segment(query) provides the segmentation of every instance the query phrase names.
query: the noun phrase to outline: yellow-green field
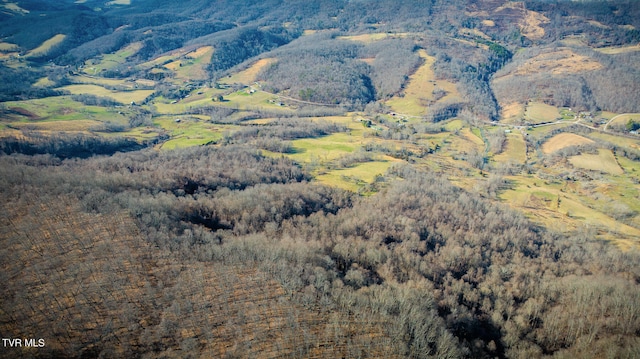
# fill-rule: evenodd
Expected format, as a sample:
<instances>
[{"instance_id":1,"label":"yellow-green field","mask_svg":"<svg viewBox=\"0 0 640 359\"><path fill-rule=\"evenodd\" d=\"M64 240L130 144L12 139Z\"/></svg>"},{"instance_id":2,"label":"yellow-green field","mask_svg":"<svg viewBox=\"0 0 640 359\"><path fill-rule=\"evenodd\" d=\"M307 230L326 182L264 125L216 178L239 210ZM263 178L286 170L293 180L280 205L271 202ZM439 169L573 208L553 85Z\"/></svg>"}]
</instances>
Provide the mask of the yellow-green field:
<instances>
[{"instance_id":1,"label":"yellow-green field","mask_svg":"<svg viewBox=\"0 0 640 359\"><path fill-rule=\"evenodd\" d=\"M370 162L360 163L349 168L332 170L324 174L316 176L316 180L320 183L352 191L356 191L364 184L369 184L373 182L377 175L384 175L389 168L394 163L400 161L384 155L382 159Z\"/></svg>"},{"instance_id":2,"label":"yellow-green field","mask_svg":"<svg viewBox=\"0 0 640 359\"><path fill-rule=\"evenodd\" d=\"M231 75L220 80L221 83L230 84L238 83L248 85L253 84L256 80L259 73L266 67L276 62L278 60L274 58L265 58L257 61L248 68L247 69Z\"/></svg>"},{"instance_id":3,"label":"yellow-green field","mask_svg":"<svg viewBox=\"0 0 640 359\"><path fill-rule=\"evenodd\" d=\"M180 122L176 122L176 117L161 117L154 120L154 124L159 127L170 133L171 139L163 143L161 149L171 149L202 145L222 138L224 133L237 128L236 126L212 124L204 121L207 116L190 116L180 118Z\"/></svg>"},{"instance_id":4,"label":"yellow-green field","mask_svg":"<svg viewBox=\"0 0 640 359\"><path fill-rule=\"evenodd\" d=\"M181 84L187 81L197 80L207 78L207 72L206 67L209 63L214 50L212 46L204 46L188 53L164 65L164 67L170 70L174 73L173 82L179 84Z\"/></svg>"},{"instance_id":5,"label":"yellow-green field","mask_svg":"<svg viewBox=\"0 0 640 359\"><path fill-rule=\"evenodd\" d=\"M561 118L560 112L557 107L552 106L542 103L535 102L531 102L526 106L525 113L525 118L531 123L535 124L555 121L556 119Z\"/></svg>"},{"instance_id":6,"label":"yellow-green field","mask_svg":"<svg viewBox=\"0 0 640 359\"><path fill-rule=\"evenodd\" d=\"M505 150L501 153L493 157L493 159L498 162L505 163L512 162L520 164L525 164L527 157L527 151L526 144L523 137L521 133L508 133L507 136L507 142Z\"/></svg>"},{"instance_id":7,"label":"yellow-green field","mask_svg":"<svg viewBox=\"0 0 640 359\"><path fill-rule=\"evenodd\" d=\"M571 232L581 227L588 226L597 230L599 238L611 241L622 248L627 249L631 246L637 246L640 242L640 230L620 222L604 213L593 208L584 202L585 194L580 189L572 190L566 190L565 184L559 183L552 184L535 177L513 176L506 178L514 184L513 188L503 192L499 197L511 206L521 210L532 220L554 230L562 232Z\"/></svg>"},{"instance_id":8,"label":"yellow-green field","mask_svg":"<svg viewBox=\"0 0 640 359\"><path fill-rule=\"evenodd\" d=\"M362 145L363 139L360 137L351 136L345 133L335 133L330 135L318 138L310 138L291 141L295 152L287 156L298 162L307 163L313 162L324 163L334 160L354 151L354 150Z\"/></svg>"},{"instance_id":9,"label":"yellow-green field","mask_svg":"<svg viewBox=\"0 0 640 359\"><path fill-rule=\"evenodd\" d=\"M542 149L543 153L547 154L555 152L564 148L586 144L594 143L594 141L585 137L571 133L561 133L551 138L542 145Z\"/></svg>"},{"instance_id":10,"label":"yellow-green field","mask_svg":"<svg viewBox=\"0 0 640 359\"><path fill-rule=\"evenodd\" d=\"M626 125L629 120L631 120L640 121L640 113L630 113L628 114L623 114L615 116L610 124L611 125L616 125L614 124L622 125Z\"/></svg>"},{"instance_id":11,"label":"yellow-green field","mask_svg":"<svg viewBox=\"0 0 640 359\"><path fill-rule=\"evenodd\" d=\"M426 50L419 50L419 56L425 60L424 64L418 68L415 73L410 76L406 87L402 96L396 95L384 103L394 111L404 115L417 116L423 116L428 112L428 107L434 103L442 103L455 102L461 99L457 90L454 84L448 81L436 79L432 67L435 62L435 58L427 55ZM445 91L446 95L436 101L433 93L435 89Z\"/></svg>"},{"instance_id":12,"label":"yellow-green field","mask_svg":"<svg viewBox=\"0 0 640 359\"><path fill-rule=\"evenodd\" d=\"M613 47L595 48L595 50L605 54L611 54L609 55L618 54L640 51L640 44L636 45L634 45L619 47Z\"/></svg>"},{"instance_id":13,"label":"yellow-green field","mask_svg":"<svg viewBox=\"0 0 640 359\"><path fill-rule=\"evenodd\" d=\"M599 149L597 154L583 154L576 156L572 156L569 160L571 164L575 167L590 170L603 172L615 175L620 175L624 173L621 167L619 166L615 157L611 150L603 149Z\"/></svg>"},{"instance_id":14,"label":"yellow-green field","mask_svg":"<svg viewBox=\"0 0 640 359\"><path fill-rule=\"evenodd\" d=\"M56 84L47 77L42 77L44 78L41 78L32 85L35 87L51 87L55 85Z\"/></svg>"},{"instance_id":15,"label":"yellow-green field","mask_svg":"<svg viewBox=\"0 0 640 359\"><path fill-rule=\"evenodd\" d=\"M24 114L21 116L23 121L44 120L80 120L84 119L105 120L123 118L122 116L113 111L108 110L102 107L94 106L87 106L79 102L73 100L68 96L56 96L46 98L21 101L12 101L3 103L7 109L13 109L15 112Z\"/></svg>"},{"instance_id":16,"label":"yellow-green field","mask_svg":"<svg viewBox=\"0 0 640 359\"><path fill-rule=\"evenodd\" d=\"M32 57L37 57L45 55L54 47L58 45L64 41L67 35L62 34L58 34L42 43L41 45L34 49L30 51L25 55L27 58Z\"/></svg>"},{"instance_id":17,"label":"yellow-green field","mask_svg":"<svg viewBox=\"0 0 640 359\"><path fill-rule=\"evenodd\" d=\"M634 139L626 137L617 136L600 132L593 132L589 134L589 137L606 141L612 144L620 145L626 147L638 150L640 150L640 139Z\"/></svg>"},{"instance_id":18,"label":"yellow-green field","mask_svg":"<svg viewBox=\"0 0 640 359\"><path fill-rule=\"evenodd\" d=\"M122 49L112 54L103 55L101 59L87 60L83 69L83 72L90 75L94 75L99 74L104 70L112 69L119 65L126 63L127 58L137 53L144 45L140 42L136 42L128 45Z\"/></svg>"},{"instance_id":19,"label":"yellow-green field","mask_svg":"<svg viewBox=\"0 0 640 359\"><path fill-rule=\"evenodd\" d=\"M73 94L81 95L84 94L92 95L100 97L106 97L123 104L127 104L131 102L141 103L152 94L154 93L154 90L145 90L123 91L111 91L101 86L88 84L79 84L77 85L70 85L59 88L61 90L67 91Z\"/></svg>"}]
</instances>

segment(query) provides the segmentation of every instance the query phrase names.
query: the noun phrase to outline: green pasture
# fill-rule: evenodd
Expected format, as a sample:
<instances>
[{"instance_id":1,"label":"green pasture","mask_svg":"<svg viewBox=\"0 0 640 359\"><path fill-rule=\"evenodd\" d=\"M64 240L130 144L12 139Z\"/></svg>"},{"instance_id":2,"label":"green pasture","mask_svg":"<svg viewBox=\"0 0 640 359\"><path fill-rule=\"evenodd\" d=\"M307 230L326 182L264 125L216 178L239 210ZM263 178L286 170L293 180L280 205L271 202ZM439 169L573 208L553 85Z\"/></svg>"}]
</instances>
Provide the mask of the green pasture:
<instances>
[{"instance_id":1,"label":"green pasture","mask_svg":"<svg viewBox=\"0 0 640 359\"><path fill-rule=\"evenodd\" d=\"M362 138L351 136L345 133L335 133L330 135L317 138L308 138L291 141L295 152L287 156L298 162L306 163L315 162L325 163L334 160L352 152L362 144Z\"/></svg>"},{"instance_id":2,"label":"green pasture","mask_svg":"<svg viewBox=\"0 0 640 359\"><path fill-rule=\"evenodd\" d=\"M383 159L364 163L360 163L349 168L333 170L315 177L315 180L323 184L348 190L356 192L362 185L372 183L377 175L384 175L389 168L397 160L389 159Z\"/></svg>"},{"instance_id":3,"label":"green pasture","mask_svg":"<svg viewBox=\"0 0 640 359\"><path fill-rule=\"evenodd\" d=\"M87 106L79 102L72 100L70 96L54 96L51 97L21 101L13 101L5 102L4 105L7 109L22 110L26 111L32 115L30 119L28 116L23 116L24 121L28 121L37 120L41 121L45 120L52 121L86 119L100 120L101 121L121 117L115 109L109 109L97 106Z\"/></svg>"},{"instance_id":4,"label":"green pasture","mask_svg":"<svg viewBox=\"0 0 640 359\"><path fill-rule=\"evenodd\" d=\"M171 139L162 145L162 149L173 149L201 145L209 142L218 140L222 138L224 133L237 128L237 126L213 124L203 121L204 116L199 118L194 116L180 117L180 122L176 122L176 117L162 117L154 119L154 124L166 131L170 134Z\"/></svg>"}]
</instances>

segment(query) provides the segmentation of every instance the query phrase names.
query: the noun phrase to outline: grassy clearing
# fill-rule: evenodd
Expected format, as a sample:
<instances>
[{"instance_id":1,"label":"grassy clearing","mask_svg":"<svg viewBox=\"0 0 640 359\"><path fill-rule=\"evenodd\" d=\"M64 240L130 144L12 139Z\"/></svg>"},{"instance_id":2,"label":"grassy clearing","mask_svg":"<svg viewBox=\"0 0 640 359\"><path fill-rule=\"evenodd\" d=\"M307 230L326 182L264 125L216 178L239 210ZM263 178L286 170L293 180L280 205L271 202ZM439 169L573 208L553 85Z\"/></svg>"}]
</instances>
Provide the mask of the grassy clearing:
<instances>
[{"instance_id":1,"label":"grassy clearing","mask_svg":"<svg viewBox=\"0 0 640 359\"><path fill-rule=\"evenodd\" d=\"M103 55L101 59L86 60L83 72L90 75L94 75L98 74L104 70L112 69L119 65L125 64L127 58L137 53L144 45L140 42L136 42L128 45L122 49L112 54Z\"/></svg>"},{"instance_id":2,"label":"grassy clearing","mask_svg":"<svg viewBox=\"0 0 640 359\"><path fill-rule=\"evenodd\" d=\"M164 65L164 67L174 72L174 76L172 80L174 83L181 84L186 81L191 81L203 79L208 77L206 67L209 63L214 50L212 46L204 46L183 55Z\"/></svg>"},{"instance_id":3,"label":"grassy clearing","mask_svg":"<svg viewBox=\"0 0 640 359\"><path fill-rule=\"evenodd\" d=\"M640 139L636 140L631 138L619 136L598 132L594 132L589 134L591 138L603 140L612 144L620 145L629 148L640 150Z\"/></svg>"},{"instance_id":4,"label":"grassy clearing","mask_svg":"<svg viewBox=\"0 0 640 359\"><path fill-rule=\"evenodd\" d=\"M19 46L15 44L3 42L0 42L0 52L10 52L19 50Z\"/></svg>"},{"instance_id":5,"label":"grassy clearing","mask_svg":"<svg viewBox=\"0 0 640 359\"><path fill-rule=\"evenodd\" d=\"M626 125L629 120L631 120L640 121L640 113L632 113L628 114L624 114L616 116L615 119L609 124L612 125L619 124Z\"/></svg>"},{"instance_id":6,"label":"grassy clearing","mask_svg":"<svg viewBox=\"0 0 640 359\"><path fill-rule=\"evenodd\" d=\"M48 77L44 77L42 78L41 78L32 85L35 87L53 87L55 84L55 82L51 81Z\"/></svg>"},{"instance_id":7,"label":"grassy clearing","mask_svg":"<svg viewBox=\"0 0 640 359\"><path fill-rule=\"evenodd\" d=\"M514 123L524 118L525 110L525 106L520 103L512 103L506 104L501 106L501 121L507 123Z\"/></svg>"},{"instance_id":8,"label":"grassy clearing","mask_svg":"<svg viewBox=\"0 0 640 359\"><path fill-rule=\"evenodd\" d=\"M367 34L354 35L344 36L340 36L336 39L361 42L365 43L369 43L389 38L397 39L398 38L405 38L411 35L410 33L371 33Z\"/></svg>"},{"instance_id":9,"label":"grassy clearing","mask_svg":"<svg viewBox=\"0 0 640 359\"><path fill-rule=\"evenodd\" d=\"M603 67L601 63L589 57L578 54L568 48L562 48L557 51L545 52L530 59L510 75L529 75L541 73L546 73L555 75L575 73L580 73L598 70Z\"/></svg>"},{"instance_id":10,"label":"grassy clearing","mask_svg":"<svg viewBox=\"0 0 640 359\"><path fill-rule=\"evenodd\" d=\"M123 104L127 104L131 102L141 103L152 94L154 93L154 90L145 90L123 91L111 91L101 86L89 84L79 84L77 85L70 85L59 88L61 90L67 91L73 94L88 94L101 97L106 97Z\"/></svg>"},{"instance_id":11,"label":"grassy clearing","mask_svg":"<svg viewBox=\"0 0 640 359\"><path fill-rule=\"evenodd\" d=\"M470 129L468 128L463 128L460 132L461 135L468 140L472 142L477 146L483 147L485 144L482 138L481 131L477 128Z\"/></svg>"},{"instance_id":12,"label":"grassy clearing","mask_svg":"<svg viewBox=\"0 0 640 359\"><path fill-rule=\"evenodd\" d=\"M223 125L218 125L205 122L200 118L193 116L186 118L181 118L181 122L175 122L175 117L162 117L154 120L154 124L159 127L170 133L171 139L162 145L161 149L170 149L181 148L200 145L221 139L223 136L224 132L232 130L237 128L237 126Z\"/></svg>"},{"instance_id":13,"label":"grassy clearing","mask_svg":"<svg viewBox=\"0 0 640 359\"><path fill-rule=\"evenodd\" d=\"M228 77L226 77L220 80L221 83L229 84L238 83L247 85L251 84L255 82L260 71L269 65L274 63L278 60L274 58L265 58L257 61L245 70L239 72Z\"/></svg>"},{"instance_id":14,"label":"grassy clearing","mask_svg":"<svg viewBox=\"0 0 640 359\"><path fill-rule=\"evenodd\" d=\"M58 34L43 42L40 46L28 52L28 53L24 56L28 58L33 57L37 57L45 55L54 47L58 45L64 41L67 35L62 34Z\"/></svg>"},{"instance_id":15,"label":"grassy clearing","mask_svg":"<svg viewBox=\"0 0 640 359\"><path fill-rule=\"evenodd\" d=\"M432 94L436 86L435 81L435 76L431 66L435 63L435 58L427 56L425 51L421 49L420 54L425 60L425 63L421 66L409 77L409 81L404 92L404 97L394 96L385 103L395 111L400 113L415 116L422 116L426 114L428 101L432 98Z\"/></svg>"},{"instance_id":16,"label":"grassy clearing","mask_svg":"<svg viewBox=\"0 0 640 359\"><path fill-rule=\"evenodd\" d=\"M107 6L114 5L129 5L131 4L131 0L113 0L106 3Z\"/></svg>"},{"instance_id":17,"label":"grassy clearing","mask_svg":"<svg viewBox=\"0 0 640 359\"><path fill-rule=\"evenodd\" d=\"M607 149L599 149L597 154L583 154L576 156L572 156L569 160L574 167L590 170L603 172L615 175L621 175L624 173L623 169L619 166L615 157L612 151Z\"/></svg>"},{"instance_id":18,"label":"grassy clearing","mask_svg":"<svg viewBox=\"0 0 640 359\"><path fill-rule=\"evenodd\" d=\"M561 115L557 107L556 107L542 103L535 102L531 102L526 106L525 113L525 118L531 123L536 124L550 122L554 121L559 118L561 118Z\"/></svg>"},{"instance_id":19,"label":"grassy clearing","mask_svg":"<svg viewBox=\"0 0 640 359\"><path fill-rule=\"evenodd\" d=\"M240 90L224 97L225 101L218 103L218 105L223 106L234 107L245 110L261 108L289 113L295 111L287 106L280 106L269 101L273 101L277 102L278 96L262 91L258 91L250 94L245 90Z\"/></svg>"},{"instance_id":20,"label":"grassy clearing","mask_svg":"<svg viewBox=\"0 0 640 359\"><path fill-rule=\"evenodd\" d=\"M330 171L327 173L316 176L316 181L323 184L356 192L362 185L372 183L377 175L383 175L394 162L399 161L385 156L385 159L365 163L361 163L349 168Z\"/></svg>"},{"instance_id":21,"label":"grassy clearing","mask_svg":"<svg viewBox=\"0 0 640 359\"><path fill-rule=\"evenodd\" d=\"M626 53L631 52L640 51L640 44L636 44L638 45L634 45L619 47L609 47L597 48L593 49L595 50L602 53L612 55Z\"/></svg>"},{"instance_id":22,"label":"grassy clearing","mask_svg":"<svg viewBox=\"0 0 640 359\"><path fill-rule=\"evenodd\" d=\"M5 102L4 105L9 109L13 109L25 114L23 117L23 121L41 120L61 120L84 119L92 119L101 120L119 116L112 111L102 107L94 106L86 106L78 102L71 99L70 96L55 96L46 98L21 101L15 101Z\"/></svg>"},{"instance_id":23,"label":"grassy clearing","mask_svg":"<svg viewBox=\"0 0 640 359\"><path fill-rule=\"evenodd\" d=\"M317 162L324 163L334 160L352 152L362 145L362 137L352 136L345 133L335 133L324 137L302 139L291 141L295 152L287 156L298 162L305 163Z\"/></svg>"},{"instance_id":24,"label":"grassy clearing","mask_svg":"<svg viewBox=\"0 0 640 359\"><path fill-rule=\"evenodd\" d=\"M461 98L456 88L455 84L444 80L436 80L432 67L435 62L435 58L427 55L426 50L420 50L418 53L425 61L423 65L418 68L415 73L410 76L408 83L401 96L396 95L385 102L392 110L402 114L414 116L424 116L427 112L429 106L435 103L447 103L460 101ZM436 100L433 92L439 90L446 92L444 96Z\"/></svg>"},{"instance_id":25,"label":"grassy clearing","mask_svg":"<svg viewBox=\"0 0 640 359\"><path fill-rule=\"evenodd\" d=\"M10 11L22 14L27 14L31 11L21 8L17 3L9 2L5 0L3 4L0 5L2 7Z\"/></svg>"},{"instance_id":26,"label":"grassy clearing","mask_svg":"<svg viewBox=\"0 0 640 359\"><path fill-rule=\"evenodd\" d=\"M553 230L568 233L582 227L591 227L597 230L598 238L611 241L617 245L624 247L640 244L640 230L619 222L601 211L597 210L586 204L582 193L563 190L564 184L560 183L546 183L537 177L507 177L515 186L501 194L500 198L506 201L511 206L521 210L533 221L544 225Z\"/></svg>"},{"instance_id":27,"label":"grassy clearing","mask_svg":"<svg viewBox=\"0 0 640 359\"><path fill-rule=\"evenodd\" d=\"M578 135L570 133L561 133L551 138L542 145L542 149L543 153L548 154L555 152L564 148L586 144L594 143L594 141L588 138Z\"/></svg>"},{"instance_id":28,"label":"grassy clearing","mask_svg":"<svg viewBox=\"0 0 640 359\"><path fill-rule=\"evenodd\" d=\"M98 77L85 75L78 75L76 76L70 76L69 79L72 82L76 84L92 84L102 86L124 86L127 81L120 79L115 79Z\"/></svg>"},{"instance_id":29,"label":"grassy clearing","mask_svg":"<svg viewBox=\"0 0 640 359\"><path fill-rule=\"evenodd\" d=\"M33 122L27 123L13 123L12 127L22 130L31 130L53 132L88 132L92 129L101 126L102 122L94 120L61 120L59 121Z\"/></svg>"},{"instance_id":30,"label":"grassy clearing","mask_svg":"<svg viewBox=\"0 0 640 359\"><path fill-rule=\"evenodd\" d=\"M501 153L493 158L495 161L503 163L514 162L520 164L524 164L527 159L526 144L523 136L519 133L508 133L507 136L507 140L506 149Z\"/></svg>"}]
</instances>

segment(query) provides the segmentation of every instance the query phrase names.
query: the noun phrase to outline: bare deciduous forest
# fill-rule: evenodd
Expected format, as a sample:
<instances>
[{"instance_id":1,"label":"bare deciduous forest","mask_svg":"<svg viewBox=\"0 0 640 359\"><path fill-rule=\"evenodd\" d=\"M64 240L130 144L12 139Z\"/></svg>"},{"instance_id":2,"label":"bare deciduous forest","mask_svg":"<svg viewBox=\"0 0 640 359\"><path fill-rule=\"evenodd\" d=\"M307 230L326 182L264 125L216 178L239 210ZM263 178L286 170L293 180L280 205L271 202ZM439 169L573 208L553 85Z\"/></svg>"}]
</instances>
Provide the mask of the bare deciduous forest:
<instances>
[{"instance_id":1,"label":"bare deciduous forest","mask_svg":"<svg viewBox=\"0 0 640 359\"><path fill-rule=\"evenodd\" d=\"M59 1L18 0L4 3L0 13L0 274L0 332L3 338L44 338L45 346L0 346L0 358L640 358L640 272L636 206L640 148L632 132L638 131L640 3L636 1L354 1L334 0L204 1ZM625 233L619 243L608 239Z\"/></svg>"}]
</instances>

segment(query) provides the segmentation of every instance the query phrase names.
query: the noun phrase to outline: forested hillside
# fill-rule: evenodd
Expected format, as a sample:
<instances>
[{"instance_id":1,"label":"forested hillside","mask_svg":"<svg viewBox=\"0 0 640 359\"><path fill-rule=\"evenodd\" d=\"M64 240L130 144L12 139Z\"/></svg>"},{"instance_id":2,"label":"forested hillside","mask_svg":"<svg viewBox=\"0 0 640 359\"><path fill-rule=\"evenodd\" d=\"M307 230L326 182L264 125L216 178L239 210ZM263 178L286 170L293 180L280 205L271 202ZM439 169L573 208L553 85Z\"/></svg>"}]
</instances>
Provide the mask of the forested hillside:
<instances>
[{"instance_id":1,"label":"forested hillside","mask_svg":"<svg viewBox=\"0 0 640 359\"><path fill-rule=\"evenodd\" d=\"M0 3L0 255L2 261L0 303L1 358L640 358L640 112L638 97L640 78L640 1L367 0L170 1L166 0L11 0Z\"/></svg>"}]
</instances>

